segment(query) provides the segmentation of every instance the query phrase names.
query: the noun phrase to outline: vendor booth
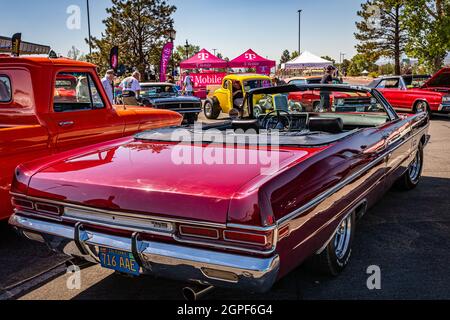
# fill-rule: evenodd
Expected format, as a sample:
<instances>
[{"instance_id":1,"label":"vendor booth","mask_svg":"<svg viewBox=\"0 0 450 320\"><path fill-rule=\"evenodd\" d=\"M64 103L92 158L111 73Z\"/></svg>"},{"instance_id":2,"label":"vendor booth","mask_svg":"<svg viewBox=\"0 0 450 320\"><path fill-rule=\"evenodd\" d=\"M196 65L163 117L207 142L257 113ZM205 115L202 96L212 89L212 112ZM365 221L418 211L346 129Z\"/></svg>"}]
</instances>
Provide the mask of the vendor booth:
<instances>
[{"instance_id":1,"label":"vendor booth","mask_svg":"<svg viewBox=\"0 0 450 320\"><path fill-rule=\"evenodd\" d=\"M207 86L212 85L221 85L223 79L227 73L225 72L219 72L218 69L226 69L228 66L228 62L217 57L205 49L202 50L187 60L181 62L180 67L182 73L181 82L183 82L185 77L184 72L185 71L189 70L194 84L194 95L203 99L207 97Z\"/></svg>"},{"instance_id":2,"label":"vendor booth","mask_svg":"<svg viewBox=\"0 0 450 320\"><path fill-rule=\"evenodd\" d=\"M324 59L308 51L304 51L301 55L294 59L282 65L282 72L284 75L288 75L292 76L301 74L302 75L308 75L323 74L323 70L329 66L334 64L333 62Z\"/></svg>"},{"instance_id":3,"label":"vendor booth","mask_svg":"<svg viewBox=\"0 0 450 320\"><path fill-rule=\"evenodd\" d=\"M256 73L266 75L271 75L271 69L276 67L276 61L271 60L264 58L256 53L251 49L249 49L244 53L233 60L229 62L229 68L252 68L256 69Z\"/></svg>"}]
</instances>

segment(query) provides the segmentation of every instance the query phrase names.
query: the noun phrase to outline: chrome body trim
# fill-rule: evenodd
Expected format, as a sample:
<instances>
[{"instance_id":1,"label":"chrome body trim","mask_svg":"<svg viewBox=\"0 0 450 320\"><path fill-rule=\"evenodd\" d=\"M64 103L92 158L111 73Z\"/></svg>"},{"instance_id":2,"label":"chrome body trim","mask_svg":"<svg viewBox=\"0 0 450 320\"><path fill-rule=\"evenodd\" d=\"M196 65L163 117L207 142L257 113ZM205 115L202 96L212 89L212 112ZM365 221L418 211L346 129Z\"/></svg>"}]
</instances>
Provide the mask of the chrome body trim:
<instances>
[{"instance_id":1,"label":"chrome body trim","mask_svg":"<svg viewBox=\"0 0 450 320\"><path fill-rule=\"evenodd\" d=\"M214 251L158 242L146 241L139 241L139 235L135 234L132 238L126 238L85 230L80 225L78 234L73 227L56 223L24 217L16 213L10 218L9 223L21 233L28 232L34 232L42 235L48 245L54 250L76 257L80 257L98 264L98 248L103 247L133 253L137 262L141 261L141 273L154 275L175 280L187 281L215 286L260 292L265 292L271 289L278 277L280 265L279 255L263 258L253 257ZM224 279L210 278L203 272L204 268L235 274L238 282L233 283ZM74 243L81 243L81 247L86 249L87 255L83 254Z\"/></svg>"},{"instance_id":2,"label":"chrome body trim","mask_svg":"<svg viewBox=\"0 0 450 320\"><path fill-rule=\"evenodd\" d=\"M206 246L211 249L230 250L245 253L265 255L272 255L275 251L277 241L274 240L274 246L270 250L264 251L244 248L231 245L227 245L218 243L209 243L204 241L200 241L182 239L174 233L165 233L129 227L120 226L112 224L108 224L97 222L91 220L69 219L61 219L61 217L53 217L35 212L19 210L14 210L15 214L35 219L45 219L61 223L65 221L73 223L79 223L120 230L145 234L162 236L169 237L180 243L202 246ZM277 239L277 229L273 228L275 237L274 239ZM212 239L204 239L207 240L214 240Z\"/></svg>"},{"instance_id":3,"label":"chrome body trim","mask_svg":"<svg viewBox=\"0 0 450 320\"><path fill-rule=\"evenodd\" d=\"M189 220L166 217L161 217L150 215L138 214L107 210L90 207L58 201L42 198L33 197L21 194L11 192L10 195L33 201L37 201L47 203L64 206L62 207L67 208L71 208L79 210L97 213L123 217L130 218L142 219L158 221L163 222L167 222L183 224L194 225L207 226L215 228L226 228L226 224L214 223L207 222L205 221L201 222Z\"/></svg>"},{"instance_id":4,"label":"chrome body trim","mask_svg":"<svg viewBox=\"0 0 450 320\"><path fill-rule=\"evenodd\" d=\"M206 243L206 242L190 240L182 239L176 236L174 236L174 238L177 242L187 244L201 246L205 246L222 250L230 250L247 253L254 254L256 254L268 256L273 254L276 250L276 246L277 242L274 241L274 244L271 249L265 251L261 250L249 249L241 247L231 246L233 245L226 245L217 243ZM277 232L274 233L277 234Z\"/></svg>"},{"instance_id":5,"label":"chrome body trim","mask_svg":"<svg viewBox=\"0 0 450 320\"><path fill-rule=\"evenodd\" d=\"M329 196L342 189L347 185L353 182L359 177L382 162L384 162L386 158L395 151L402 147L405 144L411 141L416 136L421 134L428 129L428 125L427 127L420 131L412 135L407 138L400 144L391 149L386 150L376 159L361 169L326 191L321 194L314 199L307 203L303 206L287 215L278 221L279 228L284 226L292 220L297 218L306 212L318 205L323 201Z\"/></svg>"}]
</instances>

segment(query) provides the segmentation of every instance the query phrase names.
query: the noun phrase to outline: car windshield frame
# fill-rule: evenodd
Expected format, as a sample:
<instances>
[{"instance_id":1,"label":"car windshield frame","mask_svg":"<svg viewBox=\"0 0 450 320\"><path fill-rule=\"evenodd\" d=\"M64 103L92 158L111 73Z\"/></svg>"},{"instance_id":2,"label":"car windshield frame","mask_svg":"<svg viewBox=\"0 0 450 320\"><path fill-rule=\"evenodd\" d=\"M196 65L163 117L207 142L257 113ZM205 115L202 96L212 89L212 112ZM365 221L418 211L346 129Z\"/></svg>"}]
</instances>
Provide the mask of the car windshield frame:
<instances>
[{"instance_id":1,"label":"car windshield frame","mask_svg":"<svg viewBox=\"0 0 450 320\"><path fill-rule=\"evenodd\" d=\"M272 85L270 80L269 79L255 78L250 78L252 79L248 79L244 80L241 82L243 87L245 91L248 91L256 89L271 87ZM259 87L247 89L248 86L246 85L250 82L259 82ZM266 82L268 83L268 86L266 87L263 86L265 81Z\"/></svg>"},{"instance_id":2,"label":"car windshield frame","mask_svg":"<svg viewBox=\"0 0 450 320\"><path fill-rule=\"evenodd\" d=\"M245 99L246 103L243 105L247 107L248 118L255 119L254 115L254 95L261 95L289 94L297 92L314 91L325 92L330 94L334 92L344 92L364 93L369 94L376 99L379 104L382 105L390 121L394 121L399 119L399 117L395 110L377 89L360 86L337 85L322 84L318 85L301 85L303 86L292 85L274 86L276 87L254 89L247 92Z\"/></svg>"}]
</instances>

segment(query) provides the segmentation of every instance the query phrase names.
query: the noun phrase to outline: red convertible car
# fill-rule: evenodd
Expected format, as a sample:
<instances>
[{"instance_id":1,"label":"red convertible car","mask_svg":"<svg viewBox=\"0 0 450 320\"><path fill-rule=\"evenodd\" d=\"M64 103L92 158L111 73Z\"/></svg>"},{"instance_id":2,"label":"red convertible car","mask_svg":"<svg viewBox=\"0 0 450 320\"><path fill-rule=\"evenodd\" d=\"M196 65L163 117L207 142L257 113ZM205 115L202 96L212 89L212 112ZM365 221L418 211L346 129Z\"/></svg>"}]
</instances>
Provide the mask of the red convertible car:
<instances>
[{"instance_id":1,"label":"red convertible car","mask_svg":"<svg viewBox=\"0 0 450 320\"><path fill-rule=\"evenodd\" d=\"M446 67L441 70L432 77L424 76L389 76L376 79L368 86L380 91L394 108L398 111L416 113L424 110L428 112L431 118L433 113L437 113L450 114L450 67Z\"/></svg>"},{"instance_id":2,"label":"red convertible car","mask_svg":"<svg viewBox=\"0 0 450 320\"><path fill-rule=\"evenodd\" d=\"M429 119L426 113L399 116L378 91L366 88L328 85L292 86L253 89L246 95L245 114L253 115L253 104L256 96L314 91L330 97L335 94L352 94L371 95L364 111L347 110L290 114L285 111L276 111L258 118L241 116L229 121L203 126L158 129L138 134L133 138L124 138L27 163L18 167L12 187L14 213L9 223L26 238L47 243L52 249L128 275L152 275L214 287L229 287L256 292L266 292L280 279L306 261L319 271L332 275L338 275L350 261L357 221L395 184L408 190L417 186L421 177L424 158L423 151L429 140ZM265 144L258 139L271 142Z\"/></svg>"}]
</instances>

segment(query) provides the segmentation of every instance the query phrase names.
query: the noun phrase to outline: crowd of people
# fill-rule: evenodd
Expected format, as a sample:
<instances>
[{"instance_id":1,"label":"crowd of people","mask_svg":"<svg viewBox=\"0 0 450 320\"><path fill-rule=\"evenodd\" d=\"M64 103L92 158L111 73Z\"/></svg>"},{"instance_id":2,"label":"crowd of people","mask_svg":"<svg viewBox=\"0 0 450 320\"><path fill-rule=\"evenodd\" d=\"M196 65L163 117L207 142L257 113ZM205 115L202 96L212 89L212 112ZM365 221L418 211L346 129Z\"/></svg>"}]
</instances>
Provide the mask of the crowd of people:
<instances>
[{"instance_id":1,"label":"crowd of people","mask_svg":"<svg viewBox=\"0 0 450 320\"><path fill-rule=\"evenodd\" d=\"M135 71L129 76L119 82L114 70L107 70L104 76L101 80L104 89L111 104L137 105L141 92L141 85L140 85L142 77L139 71ZM193 96L194 92L194 82L188 70L184 74L183 81L180 87L182 94L189 96ZM169 74L166 77L166 83L177 84L173 75Z\"/></svg>"},{"instance_id":2,"label":"crowd of people","mask_svg":"<svg viewBox=\"0 0 450 320\"><path fill-rule=\"evenodd\" d=\"M134 105L138 104L138 100L141 92L141 75L139 71L135 71L129 76L125 78L116 86L116 76L114 70L108 70L102 80L102 84L111 104L117 104ZM189 71L185 71L182 78L183 79L180 86L181 92L183 95L190 96L194 96L194 82ZM234 82L233 85L233 101L236 106L241 105L244 98L243 90L238 82ZM334 66L329 66L322 77L321 84L333 84L333 78L336 77L337 70ZM272 85L275 86L286 85L285 81L276 76L272 76ZM166 82L175 85L176 83L173 75L169 74L166 77Z\"/></svg>"}]
</instances>

